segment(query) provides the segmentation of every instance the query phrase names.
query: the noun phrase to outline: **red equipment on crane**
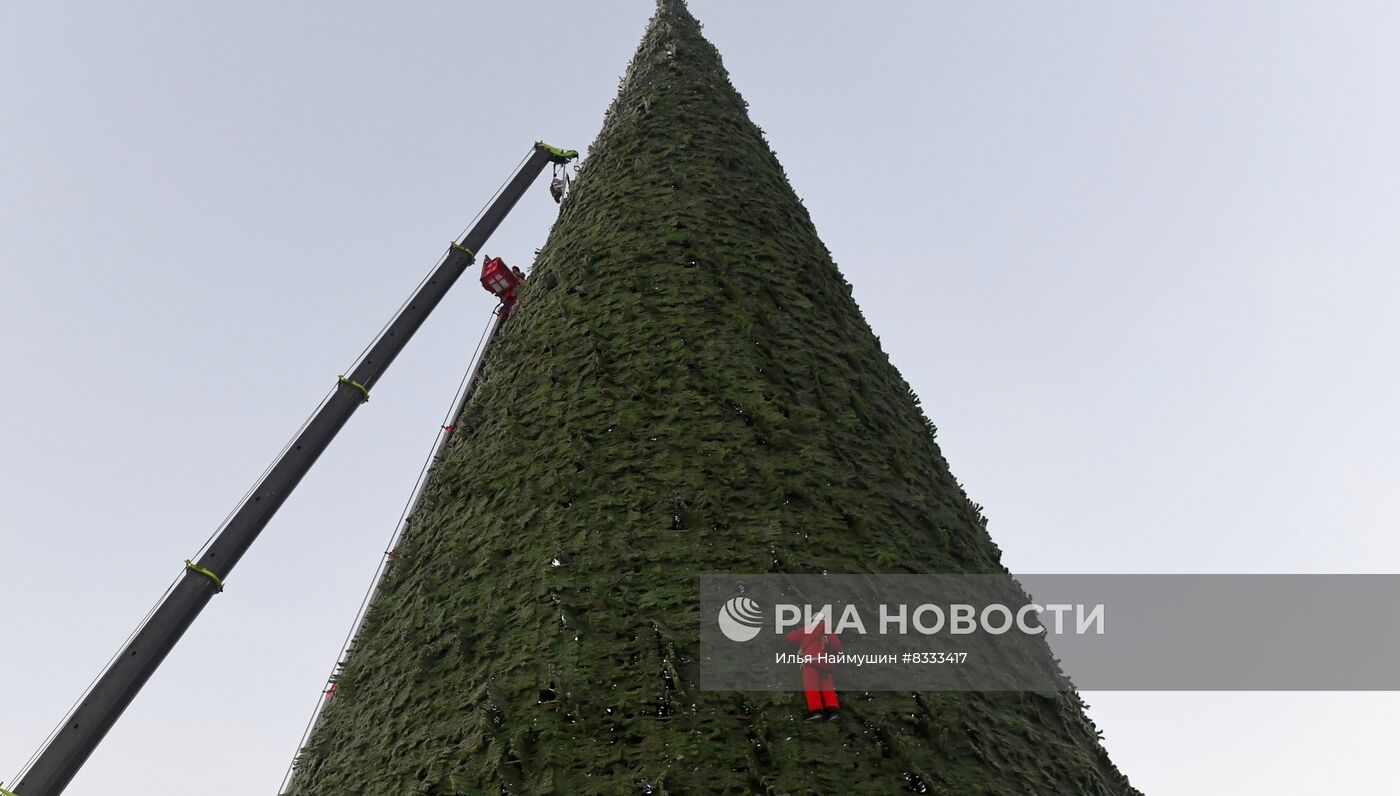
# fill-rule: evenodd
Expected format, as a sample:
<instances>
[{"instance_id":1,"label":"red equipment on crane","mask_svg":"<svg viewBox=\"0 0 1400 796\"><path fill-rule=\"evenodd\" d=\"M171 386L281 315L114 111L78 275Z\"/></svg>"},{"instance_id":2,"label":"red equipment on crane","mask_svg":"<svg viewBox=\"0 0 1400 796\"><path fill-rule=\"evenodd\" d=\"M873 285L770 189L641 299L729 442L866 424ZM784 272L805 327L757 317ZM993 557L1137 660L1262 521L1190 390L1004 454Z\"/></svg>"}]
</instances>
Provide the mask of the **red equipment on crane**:
<instances>
[{"instance_id":1,"label":"red equipment on crane","mask_svg":"<svg viewBox=\"0 0 1400 796\"><path fill-rule=\"evenodd\" d=\"M516 290L524 281L523 277L505 264L502 258L484 258L480 280L483 287L498 297L502 305L497 314L503 318L507 316L517 299Z\"/></svg>"}]
</instances>

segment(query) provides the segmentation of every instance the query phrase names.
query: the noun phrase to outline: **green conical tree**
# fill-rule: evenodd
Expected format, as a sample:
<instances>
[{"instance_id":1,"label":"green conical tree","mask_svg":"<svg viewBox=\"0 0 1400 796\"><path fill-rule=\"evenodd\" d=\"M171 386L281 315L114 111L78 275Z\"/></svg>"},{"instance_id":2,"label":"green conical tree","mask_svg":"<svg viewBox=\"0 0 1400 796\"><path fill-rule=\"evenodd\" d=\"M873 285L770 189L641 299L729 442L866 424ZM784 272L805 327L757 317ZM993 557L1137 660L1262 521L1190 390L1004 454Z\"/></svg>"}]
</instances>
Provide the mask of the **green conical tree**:
<instances>
[{"instance_id":1,"label":"green conical tree","mask_svg":"<svg viewBox=\"0 0 1400 796\"><path fill-rule=\"evenodd\" d=\"M798 694L703 692L697 688L697 575L706 572L1000 572L999 554L978 511L951 475L914 396L880 348L803 207L695 19L679 0L662 0L512 317L495 339L478 387L441 458L339 680L337 694L299 761L294 795L401 794L762 793L1133 794L1108 759L1075 694L848 693L840 722L806 723Z\"/></svg>"}]
</instances>

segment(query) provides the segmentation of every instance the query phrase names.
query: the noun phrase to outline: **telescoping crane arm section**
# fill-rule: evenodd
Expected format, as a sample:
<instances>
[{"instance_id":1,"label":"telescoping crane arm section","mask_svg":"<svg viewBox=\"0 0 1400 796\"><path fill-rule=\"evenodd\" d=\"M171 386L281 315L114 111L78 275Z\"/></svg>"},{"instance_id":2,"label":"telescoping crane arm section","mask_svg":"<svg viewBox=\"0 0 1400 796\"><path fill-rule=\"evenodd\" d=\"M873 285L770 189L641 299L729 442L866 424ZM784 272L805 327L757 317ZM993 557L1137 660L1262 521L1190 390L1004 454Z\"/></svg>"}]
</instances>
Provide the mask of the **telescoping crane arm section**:
<instances>
[{"instance_id":1,"label":"telescoping crane arm section","mask_svg":"<svg viewBox=\"0 0 1400 796\"><path fill-rule=\"evenodd\" d=\"M460 242L453 242L446 256L347 376L342 376L336 390L259 482L196 563L188 562L185 574L69 716L12 789L16 796L58 796L212 597L223 588L223 581L360 404L368 400L369 392L454 283L474 263L475 255L548 163L566 163L578 154L537 143L521 168Z\"/></svg>"}]
</instances>

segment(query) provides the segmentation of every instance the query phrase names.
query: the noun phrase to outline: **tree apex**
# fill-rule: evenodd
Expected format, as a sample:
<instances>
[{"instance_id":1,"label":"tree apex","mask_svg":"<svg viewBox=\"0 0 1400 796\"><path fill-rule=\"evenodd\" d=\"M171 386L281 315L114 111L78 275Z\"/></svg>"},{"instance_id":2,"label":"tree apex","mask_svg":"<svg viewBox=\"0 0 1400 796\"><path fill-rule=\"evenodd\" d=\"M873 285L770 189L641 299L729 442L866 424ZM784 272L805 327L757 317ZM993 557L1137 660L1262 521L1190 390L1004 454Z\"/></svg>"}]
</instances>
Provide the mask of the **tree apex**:
<instances>
[{"instance_id":1,"label":"tree apex","mask_svg":"<svg viewBox=\"0 0 1400 796\"><path fill-rule=\"evenodd\" d=\"M657 13L662 14L669 13L690 15L690 13L685 0L657 0Z\"/></svg>"}]
</instances>

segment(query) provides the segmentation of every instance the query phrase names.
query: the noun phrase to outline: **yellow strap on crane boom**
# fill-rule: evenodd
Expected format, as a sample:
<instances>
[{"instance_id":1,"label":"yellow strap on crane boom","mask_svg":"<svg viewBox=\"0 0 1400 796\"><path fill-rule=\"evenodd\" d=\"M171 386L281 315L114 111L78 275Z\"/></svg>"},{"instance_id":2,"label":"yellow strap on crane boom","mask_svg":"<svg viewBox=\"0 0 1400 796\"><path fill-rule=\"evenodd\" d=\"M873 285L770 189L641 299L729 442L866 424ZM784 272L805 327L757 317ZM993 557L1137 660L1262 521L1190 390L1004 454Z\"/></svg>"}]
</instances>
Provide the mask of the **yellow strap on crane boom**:
<instances>
[{"instance_id":1,"label":"yellow strap on crane boom","mask_svg":"<svg viewBox=\"0 0 1400 796\"><path fill-rule=\"evenodd\" d=\"M224 585L222 579L210 570L199 566L189 560L185 560L186 568L192 571L197 572L206 576L213 581L220 593L224 590Z\"/></svg>"}]
</instances>

